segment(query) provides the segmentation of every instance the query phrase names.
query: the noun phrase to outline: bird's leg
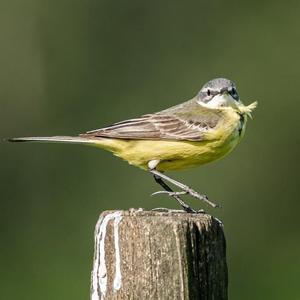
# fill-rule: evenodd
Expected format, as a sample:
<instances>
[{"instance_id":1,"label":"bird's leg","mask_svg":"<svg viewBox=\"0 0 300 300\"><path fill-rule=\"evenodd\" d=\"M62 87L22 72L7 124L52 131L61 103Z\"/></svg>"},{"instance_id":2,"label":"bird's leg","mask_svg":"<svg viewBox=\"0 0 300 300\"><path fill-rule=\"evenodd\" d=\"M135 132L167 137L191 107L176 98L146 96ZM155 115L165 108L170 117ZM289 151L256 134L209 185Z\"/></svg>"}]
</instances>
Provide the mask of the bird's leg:
<instances>
[{"instance_id":1,"label":"bird's leg","mask_svg":"<svg viewBox=\"0 0 300 300\"><path fill-rule=\"evenodd\" d=\"M185 212L196 213L196 211L194 210L181 199L178 194L171 189L162 179L161 177L154 174L153 174L155 181L164 188L166 193L176 199L180 205L181 205ZM150 172L156 168L160 161L158 160L152 160L148 162L148 167Z\"/></svg>"},{"instance_id":2,"label":"bird's leg","mask_svg":"<svg viewBox=\"0 0 300 300\"><path fill-rule=\"evenodd\" d=\"M153 175L156 182L164 188L167 193L178 201L178 202L185 211L191 213L196 213L196 211L194 210L179 197L177 193L172 190L160 177L154 174L155 175ZM150 171L151 173L151 170Z\"/></svg>"},{"instance_id":3,"label":"bird's leg","mask_svg":"<svg viewBox=\"0 0 300 300\"><path fill-rule=\"evenodd\" d=\"M189 187L173 179L158 171L154 168L150 168L149 171L156 177L160 178L162 182L166 185L163 180L163 179L178 187L183 191L181 192L173 192L172 189L168 190L161 184L159 183L160 185L164 187L164 188L170 196L174 197L178 197L179 194L188 194L195 198L199 199L213 207L218 207L220 206L210 201L206 195L203 195L198 193ZM163 191L161 192L154 193L156 194L161 193L166 193ZM156 178L155 180L158 182Z\"/></svg>"}]
</instances>

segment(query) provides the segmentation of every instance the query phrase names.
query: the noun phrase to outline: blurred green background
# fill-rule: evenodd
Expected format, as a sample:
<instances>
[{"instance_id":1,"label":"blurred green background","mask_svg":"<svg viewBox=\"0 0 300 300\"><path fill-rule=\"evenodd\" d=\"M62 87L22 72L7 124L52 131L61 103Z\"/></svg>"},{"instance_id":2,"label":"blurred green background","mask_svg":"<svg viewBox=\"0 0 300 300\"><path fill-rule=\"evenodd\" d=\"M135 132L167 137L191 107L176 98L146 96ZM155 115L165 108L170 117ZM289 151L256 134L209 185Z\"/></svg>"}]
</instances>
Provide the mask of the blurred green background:
<instances>
[{"instance_id":1,"label":"blurred green background","mask_svg":"<svg viewBox=\"0 0 300 300\"><path fill-rule=\"evenodd\" d=\"M245 138L233 154L217 163L171 175L208 195L224 207L219 210L205 207L206 211L223 220L228 244L229 292L230 299L299 299L300 251L299 151L300 147L299 129L300 9L299 1L180 1L26 0L9 0L0 2L0 137L40 135L76 134L128 118L163 109L194 96L205 82L215 77L224 76L236 81L240 95L246 105L257 99L260 105L253 115L255 120L249 122ZM93 229L100 212L107 209L126 209L130 207L151 208L161 206L177 208L175 201L166 197L149 197L158 188L148 173L128 165L106 152L84 146L43 144L12 144L0 143L1 167L0 171L1 189L1 267L0 279L1 299L80 299L88 299L90 274L93 254ZM188 199L191 206L202 208L202 204L193 199Z\"/></svg>"}]
</instances>

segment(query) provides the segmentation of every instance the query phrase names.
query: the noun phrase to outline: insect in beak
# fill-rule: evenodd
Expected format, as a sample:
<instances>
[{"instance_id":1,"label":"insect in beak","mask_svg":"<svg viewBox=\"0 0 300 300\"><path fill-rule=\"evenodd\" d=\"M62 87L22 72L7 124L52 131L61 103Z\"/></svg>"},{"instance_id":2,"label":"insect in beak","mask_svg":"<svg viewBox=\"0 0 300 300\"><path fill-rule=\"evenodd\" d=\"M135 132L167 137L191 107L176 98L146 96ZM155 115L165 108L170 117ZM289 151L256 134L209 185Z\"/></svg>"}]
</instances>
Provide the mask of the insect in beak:
<instances>
[{"instance_id":1,"label":"insect in beak","mask_svg":"<svg viewBox=\"0 0 300 300\"><path fill-rule=\"evenodd\" d=\"M253 119L252 118L251 112L256 108L258 103L257 102L257 101L254 102L247 106L243 105L245 104L240 103L238 107L239 112L243 114L245 114L250 117L249 118Z\"/></svg>"}]
</instances>

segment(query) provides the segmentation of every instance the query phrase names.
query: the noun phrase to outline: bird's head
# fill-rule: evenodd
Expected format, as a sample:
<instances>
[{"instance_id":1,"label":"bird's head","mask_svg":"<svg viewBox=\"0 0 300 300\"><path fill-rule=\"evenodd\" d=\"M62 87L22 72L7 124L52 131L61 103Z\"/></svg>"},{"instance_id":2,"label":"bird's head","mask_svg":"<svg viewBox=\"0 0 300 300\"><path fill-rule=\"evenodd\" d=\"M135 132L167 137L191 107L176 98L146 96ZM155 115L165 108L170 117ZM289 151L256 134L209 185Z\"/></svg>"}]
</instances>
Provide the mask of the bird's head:
<instances>
[{"instance_id":1,"label":"bird's head","mask_svg":"<svg viewBox=\"0 0 300 300\"><path fill-rule=\"evenodd\" d=\"M257 106L257 101L247 106L242 103L239 97L236 86L234 82L228 79L222 78L218 78L208 81L202 88L199 92L197 96L197 102L201 105L208 108L214 109L231 108L242 114L248 114L251 118L251 113L253 109Z\"/></svg>"}]
</instances>

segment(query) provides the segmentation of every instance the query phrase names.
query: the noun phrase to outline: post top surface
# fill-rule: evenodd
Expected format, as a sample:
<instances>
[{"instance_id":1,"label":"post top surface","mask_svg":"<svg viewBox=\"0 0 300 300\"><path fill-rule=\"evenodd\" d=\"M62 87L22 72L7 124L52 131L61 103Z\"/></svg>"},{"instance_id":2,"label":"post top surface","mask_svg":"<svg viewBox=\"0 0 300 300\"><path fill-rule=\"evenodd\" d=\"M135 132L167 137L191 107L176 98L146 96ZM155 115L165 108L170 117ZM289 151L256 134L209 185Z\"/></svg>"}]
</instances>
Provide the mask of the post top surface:
<instances>
[{"instance_id":1,"label":"post top surface","mask_svg":"<svg viewBox=\"0 0 300 300\"><path fill-rule=\"evenodd\" d=\"M158 218L167 220L194 221L209 223L216 222L223 226L222 222L218 219L208 214L203 212L197 213L188 213L182 210L151 210L149 211L142 208L131 208L127 210L111 210L103 211L100 215L102 218L110 214L119 213L122 218L131 217L154 218L154 219Z\"/></svg>"}]
</instances>

